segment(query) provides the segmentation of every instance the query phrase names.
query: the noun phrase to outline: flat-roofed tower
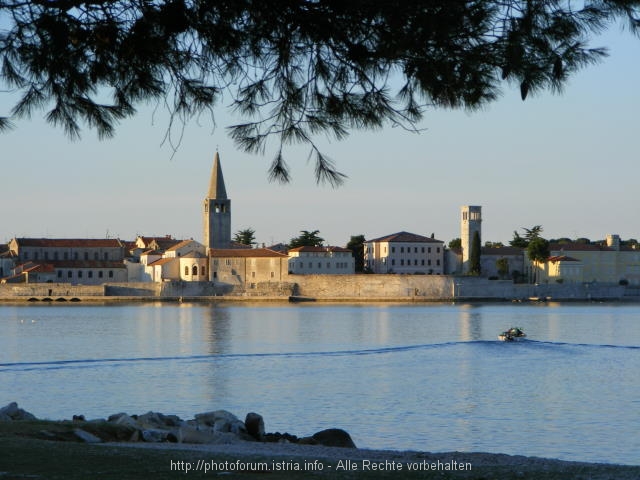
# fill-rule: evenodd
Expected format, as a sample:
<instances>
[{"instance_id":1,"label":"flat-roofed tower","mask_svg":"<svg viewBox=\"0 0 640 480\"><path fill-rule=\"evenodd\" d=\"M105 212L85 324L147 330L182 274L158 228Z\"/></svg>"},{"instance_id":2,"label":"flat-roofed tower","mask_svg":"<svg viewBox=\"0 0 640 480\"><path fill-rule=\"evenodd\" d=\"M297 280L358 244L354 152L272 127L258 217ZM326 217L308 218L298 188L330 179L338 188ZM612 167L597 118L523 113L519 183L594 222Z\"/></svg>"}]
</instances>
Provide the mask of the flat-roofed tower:
<instances>
[{"instance_id":1,"label":"flat-roofed tower","mask_svg":"<svg viewBox=\"0 0 640 480\"><path fill-rule=\"evenodd\" d=\"M461 234L462 258L462 273L469 273L469 259L474 236L476 231L481 241L481 224L482 220L481 215L482 206L473 206L467 205L461 207Z\"/></svg>"}]
</instances>

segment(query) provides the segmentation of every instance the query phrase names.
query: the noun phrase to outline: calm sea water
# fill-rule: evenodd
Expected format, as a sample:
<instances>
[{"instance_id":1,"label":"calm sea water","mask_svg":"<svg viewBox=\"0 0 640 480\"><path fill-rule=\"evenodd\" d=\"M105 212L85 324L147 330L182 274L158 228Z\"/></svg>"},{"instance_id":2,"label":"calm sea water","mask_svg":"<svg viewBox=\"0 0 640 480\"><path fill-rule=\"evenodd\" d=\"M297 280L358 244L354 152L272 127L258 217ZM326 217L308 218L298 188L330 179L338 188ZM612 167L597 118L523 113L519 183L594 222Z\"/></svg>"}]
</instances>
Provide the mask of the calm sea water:
<instances>
[{"instance_id":1,"label":"calm sea water","mask_svg":"<svg viewBox=\"0 0 640 480\"><path fill-rule=\"evenodd\" d=\"M13 401L40 418L63 419L79 413L93 419L121 411L140 414L151 410L190 418L202 411L226 408L241 418L250 410L264 415L267 430L308 435L325 428L338 427L348 430L359 447L437 451L484 451L614 463L640 464L640 307L627 305L320 305L150 305L89 306L57 305L0 306L0 406ZM523 343L497 342L497 333L511 326L521 326L529 336Z\"/></svg>"}]
</instances>

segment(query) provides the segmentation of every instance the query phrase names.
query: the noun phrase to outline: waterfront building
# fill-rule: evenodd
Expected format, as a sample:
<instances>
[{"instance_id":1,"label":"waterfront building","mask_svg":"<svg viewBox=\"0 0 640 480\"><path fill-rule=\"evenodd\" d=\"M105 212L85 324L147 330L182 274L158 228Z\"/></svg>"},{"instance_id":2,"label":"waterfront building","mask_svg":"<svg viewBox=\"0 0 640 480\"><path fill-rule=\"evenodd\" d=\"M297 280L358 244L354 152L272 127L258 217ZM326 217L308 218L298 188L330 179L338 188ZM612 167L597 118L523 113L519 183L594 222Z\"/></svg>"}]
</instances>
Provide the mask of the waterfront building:
<instances>
[{"instance_id":1,"label":"waterfront building","mask_svg":"<svg viewBox=\"0 0 640 480\"><path fill-rule=\"evenodd\" d=\"M63 282L76 284L95 285L107 282L127 282L127 271L123 262L124 256L124 245L117 239L57 239L35 238L14 238L8 244L9 250L14 259L15 268L9 281L29 281L29 276L24 273L33 273L30 280L40 282L44 278L46 282Z\"/></svg>"},{"instance_id":2,"label":"waterfront building","mask_svg":"<svg viewBox=\"0 0 640 480\"><path fill-rule=\"evenodd\" d=\"M258 283L267 282L279 282L286 281L288 276L288 256L282 253L263 248L254 249L209 249L211 278L214 283L235 287L255 288Z\"/></svg>"},{"instance_id":3,"label":"waterfront building","mask_svg":"<svg viewBox=\"0 0 640 480\"><path fill-rule=\"evenodd\" d=\"M536 265L539 281L567 281L588 282L621 283L640 287L640 250L629 246L621 245L619 235L611 234L606 236L605 244L562 243L564 244L550 244L550 260L554 259L555 263L548 265ZM564 272L571 266L571 276Z\"/></svg>"},{"instance_id":4,"label":"waterfront building","mask_svg":"<svg viewBox=\"0 0 640 480\"><path fill-rule=\"evenodd\" d=\"M349 249L335 246L303 246L288 250L288 272L291 274L355 274L355 260L353 256L353 252Z\"/></svg>"},{"instance_id":5,"label":"waterfront building","mask_svg":"<svg viewBox=\"0 0 640 480\"><path fill-rule=\"evenodd\" d=\"M444 274L444 242L431 237L427 237L403 231L389 235L366 241L364 245L364 258L365 268L374 273L388 273L440 275Z\"/></svg>"}]
</instances>

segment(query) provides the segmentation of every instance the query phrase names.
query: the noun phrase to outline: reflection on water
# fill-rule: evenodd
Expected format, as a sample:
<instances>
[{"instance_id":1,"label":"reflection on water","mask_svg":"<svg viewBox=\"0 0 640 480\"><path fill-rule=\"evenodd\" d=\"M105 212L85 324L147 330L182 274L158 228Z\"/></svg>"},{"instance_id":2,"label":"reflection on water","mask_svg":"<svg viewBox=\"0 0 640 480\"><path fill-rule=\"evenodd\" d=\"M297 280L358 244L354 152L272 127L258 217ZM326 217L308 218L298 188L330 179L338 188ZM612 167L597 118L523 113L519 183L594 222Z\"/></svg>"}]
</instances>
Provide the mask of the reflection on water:
<instances>
[{"instance_id":1,"label":"reflection on water","mask_svg":"<svg viewBox=\"0 0 640 480\"><path fill-rule=\"evenodd\" d=\"M224 407L240 416L255 410L264 415L267 429L306 435L334 425L348 430L360 447L397 449L489 451L555 457L577 460L637 463L640 435L635 427L640 419L638 375L640 364L639 306L591 305L287 305L226 306L157 304L126 306L0 306L0 406L13 401L40 417L65 418L81 413L89 417L103 417L116 412L142 413L153 410L191 418L195 413ZM496 335L507 328L518 325L528 333L528 340L514 344L497 342Z\"/></svg>"}]
</instances>

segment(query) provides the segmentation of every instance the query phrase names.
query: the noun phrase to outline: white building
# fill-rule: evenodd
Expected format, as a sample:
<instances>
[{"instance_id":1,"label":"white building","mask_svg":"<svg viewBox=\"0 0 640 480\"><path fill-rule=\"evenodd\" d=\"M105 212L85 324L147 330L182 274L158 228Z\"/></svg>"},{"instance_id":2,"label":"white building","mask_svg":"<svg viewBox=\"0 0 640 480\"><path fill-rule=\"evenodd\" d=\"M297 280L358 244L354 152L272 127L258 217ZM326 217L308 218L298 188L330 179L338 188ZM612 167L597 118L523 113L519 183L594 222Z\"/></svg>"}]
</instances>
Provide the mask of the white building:
<instances>
[{"instance_id":1,"label":"white building","mask_svg":"<svg viewBox=\"0 0 640 480\"><path fill-rule=\"evenodd\" d=\"M355 261L351 249L333 246L304 246L291 249L288 252L288 270L290 274L355 274Z\"/></svg>"},{"instance_id":2,"label":"white building","mask_svg":"<svg viewBox=\"0 0 640 480\"><path fill-rule=\"evenodd\" d=\"M444 242L439 240L403 231L364 242L364 259L365 267L373 273L388 273L440 275L444 274Z\"/></svg>"}]
</instances>

